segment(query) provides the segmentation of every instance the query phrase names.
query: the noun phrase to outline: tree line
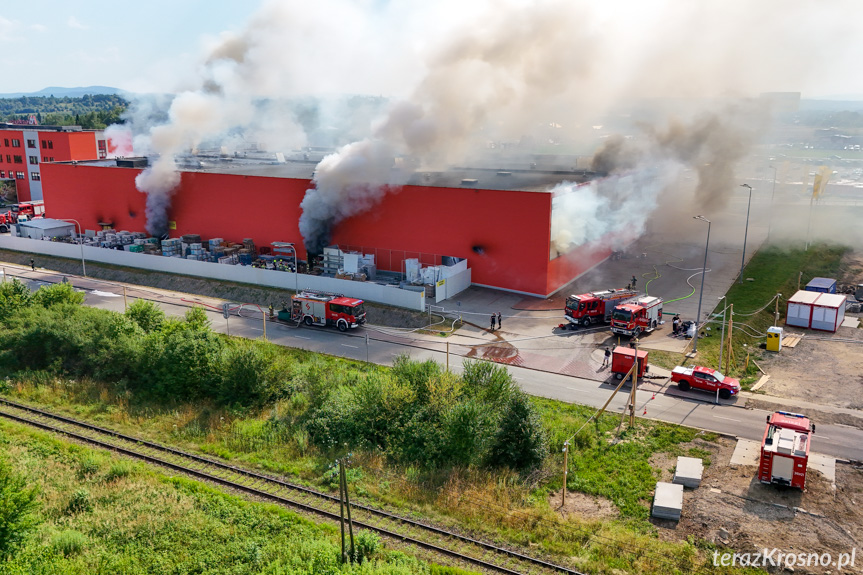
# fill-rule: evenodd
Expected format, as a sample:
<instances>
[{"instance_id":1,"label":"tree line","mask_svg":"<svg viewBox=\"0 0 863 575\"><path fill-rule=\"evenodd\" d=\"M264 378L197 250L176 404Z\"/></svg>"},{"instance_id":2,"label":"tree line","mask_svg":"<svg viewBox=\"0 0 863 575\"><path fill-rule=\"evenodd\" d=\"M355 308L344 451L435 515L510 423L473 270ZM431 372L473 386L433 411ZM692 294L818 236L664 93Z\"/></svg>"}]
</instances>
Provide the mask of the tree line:
<instances>
[{"instance_id":1,"label":"tree line","mask_svg":"<svg viewBox=\"0 0 863 575\"><path fill-rule=\"evenodd\" d=\"M25 120L34 115L39 125L79 125L86 129L103 129L109 125L123 122L122 115L130 105L122 96L97 94L99 95L86 95L80 98L66 97L40 97L24 96L17 98L0 98L0 119L5 122L17 120Z\"/></svg>"},{"instance_id":2,"label":"tree line","mask_svg":"<svg viewBox=\"0 0 863 575\"><path fill-rule=\"evenodd\" d=\"M530 398L523 393L504 367L486 362L466 362L461 376L432 361L420 362L399 356L392 369L331 358L326 362L316 355L301 354L264 341L225 337L213 331L203 308L191 308L183 318L168 318L156 304L137 299L124 314L82 306L84 295L65 283L42 287L34 293L17 280L0 284L0 376L40 371L67 378L76 377L111 383L124 391L164 404L205 401L237 410L261 410L287 398L296 407L289 416L266 423L287 432L302 430L324 457L345 450L379 452L394 463L436 469L459 466L506 467L526 472L540 465L548 453L547 433Z\"/></svg>"}]
</instances>

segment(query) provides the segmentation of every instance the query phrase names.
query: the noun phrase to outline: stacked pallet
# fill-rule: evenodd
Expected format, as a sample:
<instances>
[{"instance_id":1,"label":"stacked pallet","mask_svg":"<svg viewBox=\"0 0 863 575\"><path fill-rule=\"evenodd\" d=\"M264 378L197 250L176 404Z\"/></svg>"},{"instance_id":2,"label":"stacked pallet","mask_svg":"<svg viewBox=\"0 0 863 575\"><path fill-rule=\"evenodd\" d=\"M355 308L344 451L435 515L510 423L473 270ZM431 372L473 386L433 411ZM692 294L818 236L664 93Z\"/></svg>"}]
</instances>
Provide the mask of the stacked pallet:
<instances>
[{"instance_id":1,"label":"stacked pallet","mask_svg":"<svg viewBox=\"0 0 863 575\"><path fill-rule=\"evenodd\" d=\"M161 241L161 245L162 255L166 257L182 257L182 241L178 238L174 238Z\"/></svg>"}]
</instances>

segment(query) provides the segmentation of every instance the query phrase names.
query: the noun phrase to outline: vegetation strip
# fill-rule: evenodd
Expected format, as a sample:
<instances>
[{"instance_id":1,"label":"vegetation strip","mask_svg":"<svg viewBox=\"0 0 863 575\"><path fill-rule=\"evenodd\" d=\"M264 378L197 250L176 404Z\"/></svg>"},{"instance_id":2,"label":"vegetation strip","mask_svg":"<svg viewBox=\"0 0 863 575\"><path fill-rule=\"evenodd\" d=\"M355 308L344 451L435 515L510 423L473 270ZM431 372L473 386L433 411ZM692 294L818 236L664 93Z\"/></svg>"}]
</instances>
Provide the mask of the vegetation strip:
<instances>
[{"instance_id":1,"label":"vegetation strip","mask_svg":"<svg viewBox=\"0 0 863 575\"><path fill-rule=\"evenodd\" d=\"M339 514L251 487L190 467L170 462L160 458L79 434L71 431L6 412L0 410L0 416L49 431L58 433L161 466L185 473L251 494L265 498L334 520L339 520ZM0 404L99 433L111 436L143 446L232 472L292 490L296 490L335 502L336 497L225 464L168 447L135 438L104 428L20 404L0 397ZM575 575L584 575L579 572L535 558L469 538L441 529L362 505L352 505L357 509L388 519L395 520L434 534L451 538L463 543L479 546L485 550L523 561L538 567ZM504 573L518 575L520 572L479 559L354 519L354 525L374 531L382 535L489 569Z\"/></svg>"}]
</instances>

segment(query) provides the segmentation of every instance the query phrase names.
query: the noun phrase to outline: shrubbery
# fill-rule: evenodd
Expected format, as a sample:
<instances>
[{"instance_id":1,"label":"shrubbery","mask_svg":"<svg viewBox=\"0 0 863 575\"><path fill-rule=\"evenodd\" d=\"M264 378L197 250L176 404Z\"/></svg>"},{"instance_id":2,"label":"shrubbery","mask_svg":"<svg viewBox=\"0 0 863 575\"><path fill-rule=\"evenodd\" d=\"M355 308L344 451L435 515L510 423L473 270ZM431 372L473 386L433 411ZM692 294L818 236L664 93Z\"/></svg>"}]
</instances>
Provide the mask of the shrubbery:
<instances>
[{"instance_id":1,"label":"shrubbery","mask_svg":"<svg viewBox=\"0 0 863 575\"><path fill-rule=\"evenodd\" d=\"M296 395L287 425L296 425L307 434L307 442L325 451L348 449L380 451L396 463L431 468L458 466L501 466L525 471L539 464L548 452L546 438L530 400L521 392L504 367L484 362L466 362L462 377L446 370L433 361L417 362L405 356L397 358L391 370L372 368L326 370L314 360L297 364L290 353L265 342L221 337L212 331L205 311L192 307L183 319L169 318L152 302L135 301L124 314L80 306L84 297L66 284L44 287L33 294L15 280L0 287L0 374L34 370L111 382L152 400L173 402L207 400L232 408L259 409L287 396Z\"/></svg>"},{"instance_id":2,"label":"shrubbery","mask_svg":"<svg viewBox=\"0 0 863 575\"><path fill-rule=\"evenodd\" d=\"M0 560L4 559L13 553L24 540L28 533L35 528L37 521L33 513L38 504L37 497L38 491L35 486L28 487L28 483L25 478L15 473L5 461L0 460Z\"/></svg>"},{"instance_id":3,"label":"shrubbery","mask_svg":"<svg viewBox=\"0 0 863 575\"><path fill-rule=\"evenodd\" d=\"M355 449L380 449L397 463L419 464L427 468L476 465L503 466L524 471L539 464L547 453L545 433L529 400L516 386L505 368L487 363L466 362L462 378L445 371L435 361L415 362L404 356L397 358L391 374L370 374L351 385L343 385L330 389L329 393L315 396L304 418L311 440L323 449L336 448L346 444Z\"/></svg>"}]
</instances>

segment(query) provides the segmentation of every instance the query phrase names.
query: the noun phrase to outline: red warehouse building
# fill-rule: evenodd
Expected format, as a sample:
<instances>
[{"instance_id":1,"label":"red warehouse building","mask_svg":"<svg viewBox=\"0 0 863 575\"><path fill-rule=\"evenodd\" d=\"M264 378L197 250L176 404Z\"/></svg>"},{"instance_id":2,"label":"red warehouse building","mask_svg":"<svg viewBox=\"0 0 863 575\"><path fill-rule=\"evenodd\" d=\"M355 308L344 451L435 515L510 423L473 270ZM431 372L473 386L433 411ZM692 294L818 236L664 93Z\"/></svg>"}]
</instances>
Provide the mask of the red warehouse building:
<instances>
[{"instance_id":1,"label":"red warehouse building","mask_svg":"<svg viewBox=\"0 0 863 575\"><path fill-rule=\"evenodd\" d=\"M610 238L559 254L553 247L551 232L553 191L559 182L587 182L593 175L585 172L527 169L503 172L491 169L413 174L407 184L385 195L376 205L333 226L330 242L344 250L374 254L378 270L402 271L405 258L419 258L423 265L439 265L445 257L465 258L472 271L472 283L546 297L604 259L612 252ZM302 211L300 207L316 166L315 162L254 162L218 160L211 167L196 159L181 170L181 181L174 194L168 215L171 237L198 233L204 238L220 237L234 242L251 237L259 247L278 241L296 243L301 260L307 257L298 225ZM98 229L105 223L118 230L145 231L145 194L136 189L135 180L145 164L144 158L49 164L43 167L45 209L52 217L77 219L84 229ZM568 186L567 193L578 193L579 187Z\"/></svg>"},{"instance_id":2,"label":"red warehouse building","mask_svg":"<svg viewBox=\"0 0 863 575\"><path fill-rule=\"evenodd\" d=\"M42 165L50 162L95 160L106 158L108 153L106 140L103 131L85 131L78 126L49 126L13 124L0 124L0 182L3 182L4 198L8 203L43 199L42 174Z\"/></svg>"}]
</instances>

